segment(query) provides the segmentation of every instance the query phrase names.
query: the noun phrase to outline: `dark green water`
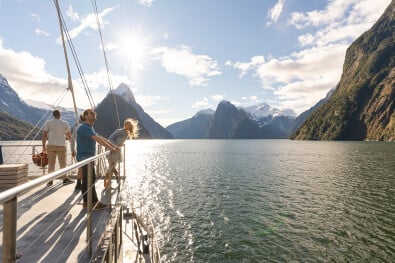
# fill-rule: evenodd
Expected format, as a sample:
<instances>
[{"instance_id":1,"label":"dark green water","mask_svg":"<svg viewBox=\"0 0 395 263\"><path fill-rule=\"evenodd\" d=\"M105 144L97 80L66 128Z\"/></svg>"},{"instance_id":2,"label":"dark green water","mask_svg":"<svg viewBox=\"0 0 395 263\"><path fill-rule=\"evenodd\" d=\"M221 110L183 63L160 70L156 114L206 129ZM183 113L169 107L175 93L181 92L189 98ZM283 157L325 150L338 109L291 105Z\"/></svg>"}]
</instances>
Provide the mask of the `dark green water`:
<instances>
[{"instance_id":1,"label":"dark green water","mask_svg":"<svg viewBox=\"0 0 395 263\"><path fill-rule=\"evenodd\" d=\"M131 141L127 153L128 172L134 193L153 209L153 218L156 224L163 262L395 262L395 143L385 142L314 142L279 140L168 140L164 141Z\"/></svg>"}]
</instances>

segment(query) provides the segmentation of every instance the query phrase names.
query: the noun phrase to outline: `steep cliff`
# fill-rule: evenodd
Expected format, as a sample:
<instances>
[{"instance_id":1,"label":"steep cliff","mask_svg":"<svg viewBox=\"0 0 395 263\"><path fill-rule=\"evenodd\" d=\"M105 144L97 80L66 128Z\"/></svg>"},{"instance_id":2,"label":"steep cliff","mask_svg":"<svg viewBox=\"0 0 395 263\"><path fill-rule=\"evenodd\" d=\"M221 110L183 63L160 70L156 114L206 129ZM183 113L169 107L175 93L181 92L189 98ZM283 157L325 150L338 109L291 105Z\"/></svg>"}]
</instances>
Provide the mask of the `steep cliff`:
<instances>
[{"instance_id":1,"label":"steep cliff","mask_svg":"<svg viewBox=\"0 0 395 263\"><path fill-rule=\"evenodd\" d=\"M334 93L329 100L309 116L305 123L290 137L294 139L325 140L395 140L395 1L393 0L384 13L371 29L358 38L347 50L341 79Z\"/></svg>"}]
</instances>

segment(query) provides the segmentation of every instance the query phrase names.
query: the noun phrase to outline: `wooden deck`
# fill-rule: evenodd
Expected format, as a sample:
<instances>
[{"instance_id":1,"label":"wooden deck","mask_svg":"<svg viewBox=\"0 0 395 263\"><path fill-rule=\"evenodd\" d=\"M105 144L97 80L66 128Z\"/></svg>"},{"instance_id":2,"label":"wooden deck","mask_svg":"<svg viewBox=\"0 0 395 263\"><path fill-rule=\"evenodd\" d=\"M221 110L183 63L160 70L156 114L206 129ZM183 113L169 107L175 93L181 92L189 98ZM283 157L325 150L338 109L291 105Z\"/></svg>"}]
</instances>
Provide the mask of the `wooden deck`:
<instances>
[{"instance_id":1,"label":"wooden deck","mask_svg":"<svg viewBox=\"0 0 395 263\"><path fill-rule=\"evenodd\" d=\"M88 252L87 246L86 219L87 215L86 210L82 206L81 193L74 191L75 184L63 186L62 180L55 180L53 186L49 187L45 186L41 186L19 197L18 196L17 217L17 254L19 257L16 263L29 262L90 262L92 259ZM132 220L126 219L122 221L122 243L121 256L118 262L151 262L149 255L138 253L135 235L133 228ZM93 237L92 242L92 254L94 254L100 239L106 231L106 227L111 218L111 213L110 208L105 210L93 211L92 214L93 221L92 226ZM98 180L96 184L97 193L101 201L105 203L109 203L109 194L103 189L103 180ZM0 234L1 250L3 241L3 206L1 206L0 213L1 230ZM112 203L115 204L115 190L111 190L114 193ZM0 252L0 262L2 262L2 255Z\"/></svg>"},{"instance_id":2,"label":"wooden deck","mask_svg":"<svg viewBox=\"0 0 395 263\"><path fill-rule=\"evenodd\" d=\"M87 250L86 218L87 214L85 209L82 207L81 194L74 191L75 184L63 186L62 180L55 180L53 186L49 187L45 186L39 187L30 192L18 197L17 216L17 254L21 255L17 262L88 262L90 257ZM104 231L111 214L109 207L105 210L95 211L92 213L93 223L92 222L93 230L92 249L94 252L101 235ZM108 203L108 194L100 188L101 182L97 182L97 189L99 197L103 202ZM1 206L0 216L1 228L3 227L3 207ZM1 230L0 237L1 247L3 242Z\"/></svg>"}]
</instances>

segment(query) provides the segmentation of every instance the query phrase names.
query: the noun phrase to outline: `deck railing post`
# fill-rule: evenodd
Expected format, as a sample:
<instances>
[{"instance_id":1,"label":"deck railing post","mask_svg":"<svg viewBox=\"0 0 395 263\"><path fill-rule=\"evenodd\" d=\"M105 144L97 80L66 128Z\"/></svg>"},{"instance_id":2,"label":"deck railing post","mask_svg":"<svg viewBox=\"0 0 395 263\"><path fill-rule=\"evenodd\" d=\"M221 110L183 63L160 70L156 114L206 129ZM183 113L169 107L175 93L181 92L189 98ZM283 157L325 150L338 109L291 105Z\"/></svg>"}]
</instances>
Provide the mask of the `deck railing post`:
<instances>
[{"instance_id":1,"label":"deck railing post","mask_svg":"<svg viewBox=\"0 0 395 263\"><path fill-rule=\"evenodd\" d=\"M92 241L91 243L92 235L92 218L91 213L92 215L92 194L93 172L94 166L93 168L94 163L92 162L88 164L87 189L87 246L88 254L91 255L92 253Z\"/></svg>"},{"instance_id":2,"label":"deck railing post","mask_svg":"<svg viewBox=\"0 0 395 263\"><path fill-rule=\"evenodd\" d=\"M3 164L3 158L2 151L2 147L0 144L0 165Z\"/></svg>"},{"instance_id":3,"label":"deck railing post","mask_svg":"<svg viewBox=\"0 0 395 263\"><path fill-rule=\"evenodd\" d=\"M17 218L17 197L14 198L4 203L3 218L3 241L2 262L7 263L16 262L16 240Z\"/></svg>"},{"instance_id":4,"label":"deck railing post","mask_svg":"<svg viewBox=\"0 0 395 263\"><path fill-rule=\"evenodd\" d=\"M122 241L122 206L121 206L118 212L119 212L116 224L116 251L117 255L116 257L117 259L120 258L121 249ZM115 261L118 262L118 260Z\"/></svg>"}]
</instances>

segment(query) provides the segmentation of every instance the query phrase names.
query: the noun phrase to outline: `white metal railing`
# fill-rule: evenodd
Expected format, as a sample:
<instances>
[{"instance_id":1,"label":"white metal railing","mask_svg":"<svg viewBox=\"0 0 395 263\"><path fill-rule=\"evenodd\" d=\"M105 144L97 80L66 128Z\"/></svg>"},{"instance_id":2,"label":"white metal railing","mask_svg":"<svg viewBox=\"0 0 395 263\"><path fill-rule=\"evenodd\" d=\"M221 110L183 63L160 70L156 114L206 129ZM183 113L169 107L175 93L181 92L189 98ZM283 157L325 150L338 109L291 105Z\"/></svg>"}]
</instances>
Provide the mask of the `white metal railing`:
<instances>
[{"instance_id":1,"label":"white metal railing","mask_svg":"<svg viewBox=\"0 0 395 263\"><path fill-rule=\"evenodd\" d=\"M39 154L43 145L35 143L37 144L4 144L0 145L1 148L4 149L3 154L3 163L27 163L29 166L29 179L36 178L46 174L47 170L46 166L41 167L33 164L32 159L33 154ZM10 152L6 152L10 148L13 150ZM40 151L36 150L40 148ZM66 148L69 149L68 145ZM59 164L54 164L57 165Z\"/></svg>"},{"instance_id":2,"label":"white metal railing","mask_svg":"<svg viewBox=\"0 0 395 263\"><path fill-rule=\"evenodd\" d=\"M0 203L4 205L3 214L3 243L2 262L15 262L16 258L16 248L17 208L17 200L18 196L27 192L43 184L63 176L67 173L88 164L88 189L87 195L88 199L87 212L90 216L92 209L92 192L91 188L92 182L92 165L89 164L109 154L111 151L107 151L77 163L38 178L29 181L23 184L4 191L0 193ZM92 218L87 215L87 240L91 240L92 228ZM89 241L88 246L88 252L91 253L91 244Z\"/></svg>"}]
</instances>

